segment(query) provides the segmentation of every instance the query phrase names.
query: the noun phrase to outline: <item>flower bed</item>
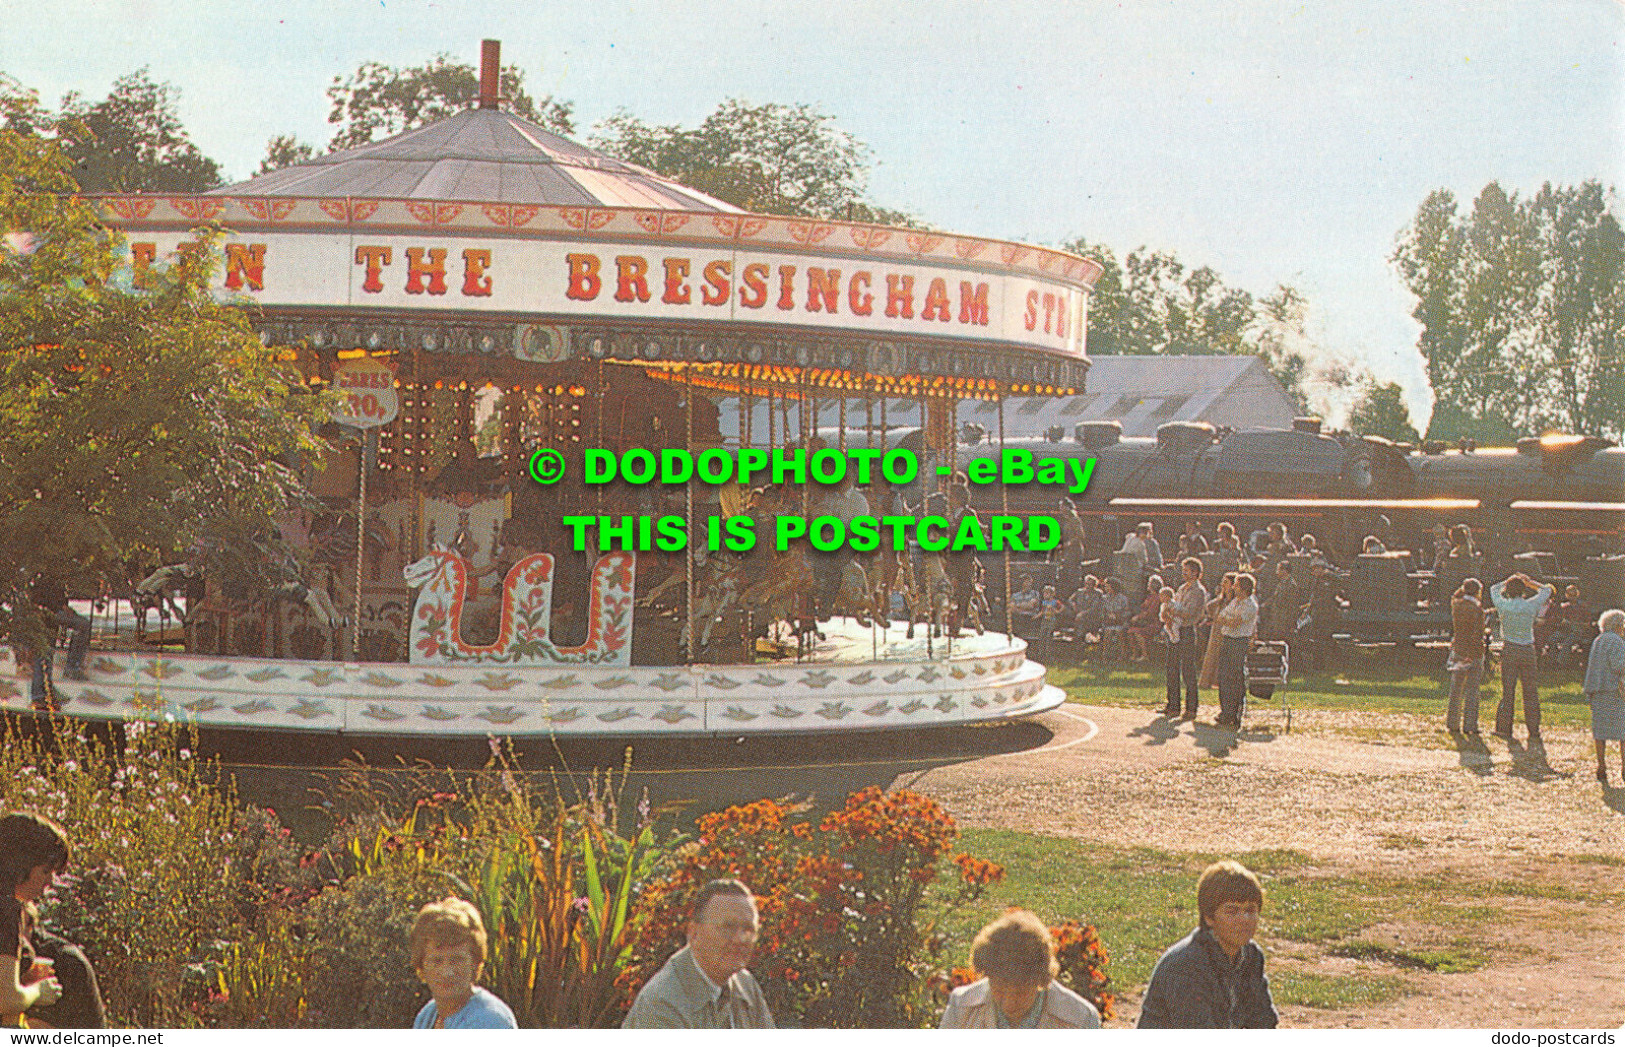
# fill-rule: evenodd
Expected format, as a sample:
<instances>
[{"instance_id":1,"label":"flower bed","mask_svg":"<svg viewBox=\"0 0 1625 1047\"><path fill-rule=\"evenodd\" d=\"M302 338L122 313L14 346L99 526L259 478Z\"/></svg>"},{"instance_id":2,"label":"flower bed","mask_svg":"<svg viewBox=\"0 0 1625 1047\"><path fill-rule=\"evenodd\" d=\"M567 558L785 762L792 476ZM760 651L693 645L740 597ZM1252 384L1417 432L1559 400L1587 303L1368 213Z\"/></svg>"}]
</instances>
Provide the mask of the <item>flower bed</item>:
<instances>
[{"instance_id":1,"label":"flower bed","mask_svg":"<svg viewBox=\"0 0 1625 1047\"><path fill-rule=\"evenodd\" d=\"M922 1027L936 1024L950 982L939 918L1003 878L1001 867L956 850L954 819L929 796L864 789L821 818L796 803L765 800L701 816L685 835L642 802L624 831L612 775L575 800L522 788L495 742L492 766L459 793L422 783L416 799L402 803L363 789L345 794L351 808L323 847L304 849L271 811L241 806L213 763L194 758L195 743L183 729L132 724L99 740L62 721L49 734L25 734L7 722L0 741L0 810L32 809L62 823L74 841L73 867L41 909L46 926L81 944L96 966L111 1020L117 1026L407 1027L427 995L408 965L405 933L420 905L451 893L473 900L485 917L491 945L482 983L505 999L525 1027L618 1025L638 987L682 944L690 898L709 878L737 876L757 891L763 923L754 970L781 1025L827 1027ZM1055 927L1065 981L1110 1014L1105 953L1091 927Z\"/></svg>"}]
</instances>

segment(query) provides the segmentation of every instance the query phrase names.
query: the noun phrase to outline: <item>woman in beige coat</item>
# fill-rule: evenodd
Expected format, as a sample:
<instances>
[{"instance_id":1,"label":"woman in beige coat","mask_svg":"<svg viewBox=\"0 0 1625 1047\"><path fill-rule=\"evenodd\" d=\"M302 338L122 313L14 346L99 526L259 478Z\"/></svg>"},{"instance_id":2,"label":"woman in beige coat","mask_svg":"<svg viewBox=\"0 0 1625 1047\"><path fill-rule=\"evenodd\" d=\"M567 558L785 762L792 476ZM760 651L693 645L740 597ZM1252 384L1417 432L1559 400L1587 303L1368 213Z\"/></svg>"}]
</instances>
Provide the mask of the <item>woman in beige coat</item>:
<instances>
[{"instance_id":1,"label":"woman in beige coat","mask_svg":"<svg viewBox=\"0 0 1625 1047\"><path fill-rule=\"evenodd\" d=\"M1091 1003L1054 979L1058 970L1054 943L1045 924L1031 912L1015 908L981 929L972 945L971 961L981 980L953 991L939 1027L945 1029L1099 1029L1101 1024L1098 1011Z\"/></svg>"}]
</instances>

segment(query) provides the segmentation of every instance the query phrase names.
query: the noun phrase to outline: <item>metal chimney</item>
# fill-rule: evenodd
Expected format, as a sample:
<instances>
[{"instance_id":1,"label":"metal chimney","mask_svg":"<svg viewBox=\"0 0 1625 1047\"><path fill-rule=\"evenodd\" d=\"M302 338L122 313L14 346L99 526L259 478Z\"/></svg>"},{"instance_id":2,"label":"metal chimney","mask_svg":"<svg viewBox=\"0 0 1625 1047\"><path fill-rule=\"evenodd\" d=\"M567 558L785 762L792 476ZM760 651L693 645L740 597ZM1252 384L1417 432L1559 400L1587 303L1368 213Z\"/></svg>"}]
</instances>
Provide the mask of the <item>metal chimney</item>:
<instances>
[{"instance_id":1,"label":"metal chimney","mask_svg":"<svg viewBox=\"0 0 1625 1047\"><path fill-rule=\"evenodd\" d=\"M481 48L480 86L479 109L499 109L500 55L501 43L497 40L487 39L482 41Z\"/></svg>"}]
</instances>

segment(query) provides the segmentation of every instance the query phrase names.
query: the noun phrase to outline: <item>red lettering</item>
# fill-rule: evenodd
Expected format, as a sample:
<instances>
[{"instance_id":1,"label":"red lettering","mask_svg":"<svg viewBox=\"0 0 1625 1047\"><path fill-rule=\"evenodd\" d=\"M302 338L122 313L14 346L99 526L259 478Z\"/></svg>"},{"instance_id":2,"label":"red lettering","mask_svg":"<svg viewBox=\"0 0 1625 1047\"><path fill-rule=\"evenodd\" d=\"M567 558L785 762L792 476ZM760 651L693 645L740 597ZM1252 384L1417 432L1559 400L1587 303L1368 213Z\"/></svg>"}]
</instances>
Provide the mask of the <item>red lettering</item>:
<instances>
[{"instance_id":1,"label":"red lettering","mask_svg":"<svg viewBox=\"0 0 1625 1047\"><path fill-rule=\"evenodd\" d=\"M872 281L872 274L868 271L859 270L852 276L849 286L848 302L850 311L855 315L864 316L871 315L873 310L873 296L866 291Z\"/></svg>"},{"instance_id":2,"label":"red lettering","mask_svg":"<svg viewBox=\"0 0 1625 1047\"><path fill-rule=\"evenodd\" d=\"M746 266L743 271L739 296L740 304L747 308L758 309L764 307L768 294L766 281L769 274L769 268L766 264L753 263Z\"/></svg>"},{"instance_id":3,"label":"red lettering","mask_svg":"<svg viewBox=\"0 0 1625 1047\"><path fill-rule=\"evenodd\" d=\"M664 291L661 301L670 304L688 304L691 300L691 289L685 281L690 271L690 261L685 258L668 258L663 259L663 266L665 274Z\"/></svg>"},{"instance_id":4,"label":"red lettering","mask_svg":"<svg viewBox=\"0 0 1625 1047\"><path fill-rule=\"evenodd\" d=\"M392 249L387 246L375 246L364 245L356 247L356 264L366 266L366 274L362 289L366 293L376 294L382 292L381 269L392 263Z\"/></svg>"},{"instance_id":5,"label":"red lettering","mask_svg":"<svg viewBox=\"0 0 1625 1047\"><path fill-rule=\"evenodd\" d=\"M913 318L913 276L887 275L887 304L885 315L891 318Z\"/></svg>"},{"instance_id":6,"label":"red lettering","mask_svg":"<svg viewBox=\"0 0 1625 1047\"><path fill-rule=\"evenodd\" d=\"M601 290L600 267L600 260L597 255L571 253L566 256L569 272L567 298L574 300L593 301Z\"/></svg>"},{"instance_id":7,"label":"red lettering","mask_svg":"<svg viewBox=\"0 0 1625 1047\"><path fill-rule=\"evenodd\" d=\"M1057 315L1056 334L1061 337L1066 337L1068 333L1069 316L1070 308L1065 296L1057 295Z\"/></svg>"},{"instance_id":8,"label":"red lettering","mask_svg":"<svg viewBox=\"0 0 1625 1047\"><path fill-rule=\"evenodd\" d=\"M701 288L702 304L714 306L725 305L728 301L731 291L730 281L731 269L731 262L723 260L709 262L702 271L706 282Z\"/></svg>"},{"instance_id":9,"label":"red lettering","mask_svg":"<svg viewBox=\"0 0 1625 1047\"><path fill-rule=\"evenodd\" d=\"M462 291L463 296L490 296L492 292L492 279L488 276L484 275L491 265L492 257L489 249L465 249L462 253L465 269Z\"/></svg>"},{"instance_id":10,"label":"red lettering","mask_svg":"<svg viewBox=\"0 0 1625 1047\"><path fill-rule=\"evenodd\" d=\"M1024 317L1024 323L1026 330L1031 331L1035 330L1037 321L1038 293L1036 290L1030 290L1027 295Z\"/></svg>"},{"instance_id":11,"label":"red lettering","mask_svg":"<svg viewBox=\"0 0 1625 1047\"><path fill-rule=\"evenodd\" d=\"M266 244L245 245L232 243L225 246L226 264L225 288L239 291L246 282L250 290L263 290L263 273Z\"/></svg>"},{"instance_id":12,"label":"red lettering","mask_svg":"<svg viewBox=\"0 0 1625 1047\"><path fill-rule=\"evenodd\" d=\"M1056 297L1053 293L1047 292L1043 296L1043 304L1045 312L1044 329L1045 333L1051 333L1052 321L1056 303Z\"/></svg>"},{"instance_id":13,"label":"red lettering","mask_svg":"<svg viewBox=\"0 0 1625 1047\"><path fill-rule=\"evenodd\" d=\"M988 302L988 292L989 286L986 282L973 285L966 281L960 281L961 306L959 319L960 323L970 323L985 326L989 325Z\"/></svg>"},{"instance_id":14,"label":"red lettering","mask_svg":"<svg viewBox=\"0 0 1625 1047\"><path fill-rule=\"evenodd\" d=\"M615 258L617 269L617 289L614 300L622 302L649 302L650 292L647 285L647 262L642 256L622 255Z\"/></svg>"},{"instance_id":15,"label":"red lettering","mask_svg":"<svg viewBox=\"0 0 1625 1047\"><path fill-rule=\"evenodd\" d=\"M839 284L841 273L839 269L824 269L820 267L809 267L807 271L808 285L807 312L825 311L831 314L837 314L840 292Z\"/></svg>"},{"instance_id":16,"label":"red lettering","mask_svg":"<svg viewBox=\"0 0 1625 1047\"><path fill-rule=\"evenodd\" d=\"M951 317L951 301L947 292L945 279L938 277L931 280L921 314L921 320L937 319L942 322L948 322Z\"/></svg>"},{"instance_id":17,"label":"red lettering","mask_svg":"<svg viewBox=\"0 0 1625 1047\"><path fill-rule=\"evenodd\" d=\"M442 248L435 248L427 250L428 262L424 261L425 251L421 248L407 248L408 276L405 288L407 294L423 294L425 289L423 278L428 277L427 292L432 295L442 295L446 294L445 273L445 264L446 250Z\"/></svg>"},{"instance_id":18,"label":"red lettering","mask_svg":"<svg viewBox=\"0 0 1625 1047\"><path fill-rule=\"evenodd\" d=\"M776 304L778 309L787 311L794 309L793 285L794 277L797 270L795 266L781 266L779 267L780 289L780 296Z\"/></svg>"}]
</instances>

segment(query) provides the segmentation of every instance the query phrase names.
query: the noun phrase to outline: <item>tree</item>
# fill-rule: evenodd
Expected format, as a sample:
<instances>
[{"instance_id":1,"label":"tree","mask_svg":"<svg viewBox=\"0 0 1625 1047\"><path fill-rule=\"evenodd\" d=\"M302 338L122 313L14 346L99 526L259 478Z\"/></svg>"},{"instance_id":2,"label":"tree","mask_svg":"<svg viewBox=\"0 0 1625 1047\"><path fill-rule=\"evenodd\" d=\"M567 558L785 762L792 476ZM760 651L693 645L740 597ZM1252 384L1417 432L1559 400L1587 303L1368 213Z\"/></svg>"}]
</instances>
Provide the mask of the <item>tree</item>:
<instances>
[{"instance_id":1,"label":"tree","mask_svg":"<svg viewBox=\"0 0 1625 1047\"><path fill-rule=\"evenodd\" d=\"M1419 443L1420 437L1411 421L1403 390L1396 382L1379 383L1368 377L1361 382L1361 393L1349 411L1347 428L1355 434L1381 436L1396 442Z\"/></svg>"},{"instance_id":2,"label":"tree","mask_svg":"<svg viewBox=\"0 0 1625 1047\"><path fill-rule=\"evenodd\" d=\"M261 175L313 159L317 154L314 147L289 135L277 135L268 141L265 156L255 174Z\"/></svg>"},{"instance_id":3,"label":"tree","mask_svg":"<svg viewBox=\"0 0 1625 1047\"><path fill-rule=\"evenodd\" d=\"M1189 270L1173 253L1139 247L1120 263L1112 248L1079 238L1063 245L1062 249L1094 259L1104 267L1091 296L1087 343L1092 354L1195 355L1226 354L1259 356L1301 410L1340 416L1357 382L1355 365L1320 346L1308 330L1309 302L1299 290L1284 284L1262 298L1227 283L1209 266Z\"/></svg>"},{"instance_id":4,"label":"tree","mask_svg":"<svg viewBox=\"0 0 1625 1047\"><path fill-rule=\"evenodd\" d=\"M442 53L423 65L397 69L375 62L363 63L350 78L335 77L327 93L332 104L328 123L340 125L329 144L330 152L351 148L438 120L477 105L479 98L479 78L474 66L453 61L449 55ZM499 88L507 110L562 135L574 134L571 103L544 96L535 99L524 90L522 72L515 66L503 66L500 72Z\"/></svg>"},{"instance_id":5,"label":"tree","mask_svg":"<svg viewBox=\"0 0 1625 1047\"><path fill-rule=\"evenodd\" d=\"M591 144L606 153L648 168L749 212L918 226L918 220L903 212L881 208L865 201L870 149L834 125L833 118L808 105L754 104L729 98L694 129L648 125L623 110L596 125Z\"/></svg>"},{"instance_id":6,"label":"tree","mask_svg":"<svg viewBox=\"0 0 1625 1047\"><path fill-rule=\"evenodd\" d=\"M1258 305L1248 291L1226 285L1217 272L1206 266L1190 270L1172 253L1151 250L1143 246L1129 253L1120 264L1111 248L1079 239L1064 244L1062 249L1093 258L1104 266L1091 300L1088 340L1091 352L1106 354L1198 355L1251 352L1250 333L1259 318Z\"/></svg>"},{"instance_id":7,"label":"tree","mask_svg":"<svg viewBox=\"0 0 1625 1047\"><path fill-rule=\"evenodd\" d=\"M93 104L73 92L64 97L61 109L63 145L79 190L86 193L200 193L221 185L219 164L203 155L191 141L174 110L178 90L171 85L154 83L144 68L119 78L106 98ZM49 121L43 112L38 119Z\"/></svg>"},{"instance_id":8,"label":"tree","mask_svg":"<svg viewBox=\"0 0 1625 1047\"><path fill-rule=\"evenodd\" d=\"M310 427L326 410L256 337L242 310L209 293L210 235L167 267L152 267L139 288L122 289L116 240L76 192L71 121L52 121L29 97L0 100L7 117L0 131L0 228L23 231L0 239L0 636L38 639L45 626L23 593L42 571L65 572L70 585L126 576L127 564L177 554L199 539L266 534L276 517L302 489L297 468L315 447ZM50 129L44 134L18 132L19 125Z\"/></svg>"},{"instance_id":9,"label":"tree","mask_svg":"<svg viewBox=\"0 0 1625 1047\"><path fill-rule=\"evenodd\" d=\"M1462 217L1450 192L1438 189L1425 199L1412 222L1399 234L1392 260L1418 301L1412 313L1423 329L1418 343L1439 410L1462 435L1507 424L1529 432L1549 428L1617 435L1625 423L1625 365L1620 351L1625 304L1621 275L1625 262L1625 241L1601 184L1591 180L1576 187L1544 186L1533 198L1521 199L1492 181L1478 194L1470 213Z\"/></svg>"}]
</instances>

